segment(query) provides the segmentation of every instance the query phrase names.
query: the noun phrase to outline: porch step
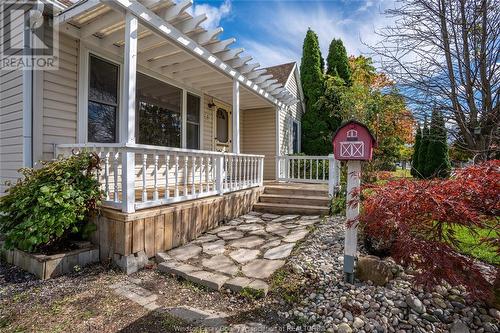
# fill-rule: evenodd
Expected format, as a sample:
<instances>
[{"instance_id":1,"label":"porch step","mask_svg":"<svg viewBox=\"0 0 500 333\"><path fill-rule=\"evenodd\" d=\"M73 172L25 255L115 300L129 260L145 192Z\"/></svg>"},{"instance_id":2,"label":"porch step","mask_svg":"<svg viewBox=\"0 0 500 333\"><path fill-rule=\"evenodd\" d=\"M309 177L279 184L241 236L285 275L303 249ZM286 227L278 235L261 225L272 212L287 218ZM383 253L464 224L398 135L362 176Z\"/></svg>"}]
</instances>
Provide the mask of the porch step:
<instances>
[{"instance_id":1,"label":"porch step","mask_svg":"<svg viewBox=\"0 0 500 333\"><path fill-rule=\"evenodd\" d=\"M324 197L328 198L328 190L319 188L304 184L299 184L295 185L265 185L265 194L275 194L287 196L314 197Z\"/></svg>"},{"instance_id":2,"label":"porch step","mask_svg":"<svg viewBox=\"0 0 500 333\"><path fill-rule=\"evenodd\" d=\"M318 206L323 208L328 207L329 203L328 197L322 196L306 196L294 195L294 196L279 194L269 194L265 193L260 196L260 202L266 203L289 204L299 205L306 206Z\"/></svg>"},{"instance_id":3,"label":"porch step","mask_svg":"<svg viewBox=\"0 0 500 333\"><path fill-rule=\"evenodd\" d=\"M291 214L306 215L326 215L330 212L328 206L324 207L307 205L287 204L279 203L259 202L253 205L253 210L260 212L264 212L269 213L283 215Z\"/></svg>"}]
</instances>

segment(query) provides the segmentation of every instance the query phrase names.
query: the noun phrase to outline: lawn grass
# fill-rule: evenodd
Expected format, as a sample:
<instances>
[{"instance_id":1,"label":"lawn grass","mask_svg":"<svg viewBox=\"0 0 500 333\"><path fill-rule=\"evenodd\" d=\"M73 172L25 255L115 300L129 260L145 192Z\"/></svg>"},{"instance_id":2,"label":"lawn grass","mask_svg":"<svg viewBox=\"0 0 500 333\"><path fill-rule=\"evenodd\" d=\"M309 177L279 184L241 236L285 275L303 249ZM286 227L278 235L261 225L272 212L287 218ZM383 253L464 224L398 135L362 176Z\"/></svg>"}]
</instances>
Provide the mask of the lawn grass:
<instances>
[{"instance_id":1,"label":"lawn grass","mask_svg":"<svg viewBox=\"0 0 500 333\"><path fill-rule=\"evenodd\" d=\"M487 237L500 237L500 232L490 229L476 228L474 233L467 228L462 226L452 226L455 232L455 236L460 243L460 247L457 250L462 253L494 265L500 265L500 259L494 247L488 244L481 243L481 239Z\"/></svg>"}]
</instances>

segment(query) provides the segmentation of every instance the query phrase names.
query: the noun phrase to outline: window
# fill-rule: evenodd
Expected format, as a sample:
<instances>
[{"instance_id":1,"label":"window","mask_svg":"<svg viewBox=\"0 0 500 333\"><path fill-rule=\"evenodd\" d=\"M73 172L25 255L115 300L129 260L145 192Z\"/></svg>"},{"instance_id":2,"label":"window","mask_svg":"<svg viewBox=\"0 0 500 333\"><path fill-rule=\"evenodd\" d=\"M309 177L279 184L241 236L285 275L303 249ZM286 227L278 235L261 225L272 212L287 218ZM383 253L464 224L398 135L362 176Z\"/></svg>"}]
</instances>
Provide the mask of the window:
<instances>
[{"instance_id":1,"label":"window","mask_svg":"<svg viewBox=\"0 0 500 333\"><path fill-rule=\"evenodd\" d=\"M224 143L228 143L229 137L228 128L229 130L229 125L228 120L229 122L228 112L222 108L218 108L217 110L216 121L216 137L219 142Z\"/></svg>"},{"instance_id":2,"label":"window","mask_svg":"<svg viewBox=\"0 0 500 333\"><path fill-rule=\"evenodd\" d=\"M181 147L181 132L182 118L181 114L182 94L182 90L161 81L137 72L137 106L138 119L136 126L138 133L138 143L142 144L172 147ZM199 126L199 114L198 116L198 128Z\"/></svg>"},{"instance_id":3,"label":"window","mask_svg":"<svg viewBox=\"0 0 500 333\"><path fill-rule=\"evenodd\" d=\"M116 65L95 56L91 54L90 59L88 102L88 142L111 143L117 142L117 126L118 94L119 67Z\"/></svg>"},{"instance_id":4,"label":"window","mask_svg":"<svg viewBox=\"0 0 500 333\"><path fill-rule=\"evenodd\" d=\"M292 121L292 149L293 149L292 153L297 154L295 153L299 153L299 125L297 121Z\"/></svg>"},{"instance_id":5,"label":"window","mask_svg":"<svg viewBox=\"0 0 500 333\"><path fill-rule=\"evenodd\" d=\"M200 149L200 97L187 93L187 112L186 127L187 131L186 135L187 147L189 149Z\"/></svg>"}]
</instances>

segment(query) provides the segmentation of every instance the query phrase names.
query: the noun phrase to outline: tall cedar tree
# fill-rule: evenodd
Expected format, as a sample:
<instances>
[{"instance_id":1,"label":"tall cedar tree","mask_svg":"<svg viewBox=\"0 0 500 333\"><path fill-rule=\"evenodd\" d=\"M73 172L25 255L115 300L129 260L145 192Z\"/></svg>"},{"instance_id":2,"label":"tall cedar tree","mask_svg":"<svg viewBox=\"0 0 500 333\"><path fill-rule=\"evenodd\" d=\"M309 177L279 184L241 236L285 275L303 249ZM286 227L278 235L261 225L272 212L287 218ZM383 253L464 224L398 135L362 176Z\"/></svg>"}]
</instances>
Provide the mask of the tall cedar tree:
<instances>
[{"instance_id":1,"label":"tall cedar tree","mask_svg":"<svg viewBox=\"0 0 500 333\"><path fill-rule=\"evenodd\" d=\"M328 126L318 109L314 106L323 93L324 80L321 65L322 60L318 37L314 31L308 28L303 46L303 53L300 68L300 72L306 107L306 111L302 119L302 150L305 154L312 155L321 155L328 153L331 145L327 143L329 135Z\"/></svg>"},{"instance_id":2,"label":"tall cedar tree","mask_svg":"<svg viewBox=\"0 0 500 333\"><path fill-rule=\"evenodd\" d=\"M428 164L427 154L429 143L429 130L426 118L422 132L422 134L420 146L418 152L418 163L415 169L416 169L417 177L420 178L428 178L429 175L426 173L427 169L427 162Z\"/></svg>"},{"instance_id":3,"label":"tall cedar tree","mask_svg":"<svg viewBox=\"0 0 500 333\"><path fill-rule=\"evenodd\" d=\"M343 43L341 39L333 39L330 44L329 49L327 60L327 67L326 74L333 76L339 76L344 81L346 85L350 86L352 82L351 77L351 70L349 65L349 61L346 50Z\"/></svg>"},{"instance_id":4,"label":"tall cedar tree","mask_svg":"<svg viewBox=\"0 0 500 333\"><path fill-rule=\"evenodd\" d=\"M449 177L451 166L449 158L447 139L447 135L445 126L445 122L441 113L441 112L433 109L432 116L429 137L429 141L427 149L427 160L425 173L427 177L436 177L445 178Z\"/></svg>"},{"instance_id":5,"label":"tall cedar tree","mask_svg":"<svg viewBox=\"0 0 500 333\"><path fill-rule=\"evenodd\" d=\"M411 175L414 177L418 177L419 157L420 148L422 137L422 131L420 127L420 125L419 124L416 131L414 149L412 159L412 164Z\"/></svg>"}]
</instances>

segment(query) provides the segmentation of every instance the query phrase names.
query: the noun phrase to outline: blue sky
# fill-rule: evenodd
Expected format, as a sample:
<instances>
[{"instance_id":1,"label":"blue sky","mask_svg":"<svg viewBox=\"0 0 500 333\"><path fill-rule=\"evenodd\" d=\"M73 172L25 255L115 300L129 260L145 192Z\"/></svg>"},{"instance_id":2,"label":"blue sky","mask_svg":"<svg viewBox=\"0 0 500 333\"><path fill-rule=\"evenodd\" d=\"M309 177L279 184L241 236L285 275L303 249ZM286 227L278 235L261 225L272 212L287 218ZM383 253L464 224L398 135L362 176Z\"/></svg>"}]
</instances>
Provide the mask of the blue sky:
<instances>
[{"instance_id":1,"label":"blue sky","mask_svg":"<svg viewBox=\"0 0 500 333\"><path fill-rule=\"evenodd\" d=\"M245 48L245 54L252 55L255 61L260 63L262 67L293 61L300 61L303 40L308 27L312 28L319 36L323 56L326 58L328 46L332 38L340 38L344 41L348 54L358 55L369 51L363 43L373 44L378 40L374 31L383 27L390 23L389 19L382 14L383 10L394 6L394 0L331 0L327 1L257 0L194 0L194 14L207 13L208 19L204 23L205 27L214 27L221 26L225 29L221 38L237 37L236 46Z\"/></svg>"}]
</instances>

